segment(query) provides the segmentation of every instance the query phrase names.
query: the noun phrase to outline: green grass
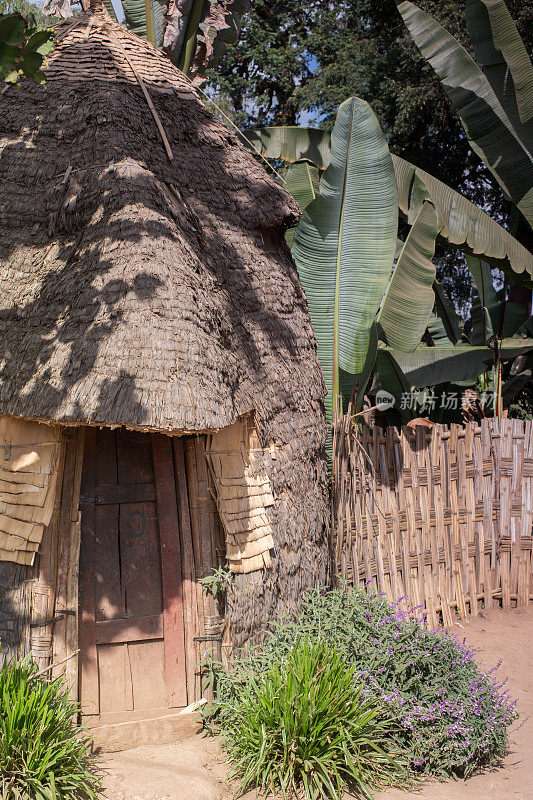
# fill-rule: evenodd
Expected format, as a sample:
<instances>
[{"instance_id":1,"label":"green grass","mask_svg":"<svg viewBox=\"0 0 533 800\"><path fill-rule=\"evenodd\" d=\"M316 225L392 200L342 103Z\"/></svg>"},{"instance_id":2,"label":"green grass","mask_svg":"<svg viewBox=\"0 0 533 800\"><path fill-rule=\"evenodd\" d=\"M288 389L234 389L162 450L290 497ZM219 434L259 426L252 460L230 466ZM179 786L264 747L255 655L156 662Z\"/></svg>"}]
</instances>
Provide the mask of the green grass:
<instances>
[{"instance_id":1,"label":"green grass","mask_svg":"<svg viewBox=\"0 0 533 800\"><path fill-rule=\"evenodd\" d=\"M87 739L73 721L77 712L76 704L68 699L68 689L62 678L50 681L35 676L36 668L30 658L15 662L5 662L0 669L0 788L2 800L96 800L100 787L93 760L88 751Z\"/></svg>"},{"instance_id":2,"label":"green grass","mask_svg":"<svg viewBox=\"0 0 533 800\"><path fill-rule=\"evenodd\" d=\"M263 791L281 791L285 797L297 796L312 800L340 797L344 789L356 790L362 797L371 797L371 787L407 783L407 761L401 759L391 739L391 726L375 701L361 699L361 687L354 689L354 669L346 666L342 655L322 641L312 642L305 637L296 642L286 659L272 664L264 673L251 676L229 702L221 704L220 712L223 723L223 740L234 769L233 775L240 777L240 791L255 787Z\"/></svg>"}]
</instances>

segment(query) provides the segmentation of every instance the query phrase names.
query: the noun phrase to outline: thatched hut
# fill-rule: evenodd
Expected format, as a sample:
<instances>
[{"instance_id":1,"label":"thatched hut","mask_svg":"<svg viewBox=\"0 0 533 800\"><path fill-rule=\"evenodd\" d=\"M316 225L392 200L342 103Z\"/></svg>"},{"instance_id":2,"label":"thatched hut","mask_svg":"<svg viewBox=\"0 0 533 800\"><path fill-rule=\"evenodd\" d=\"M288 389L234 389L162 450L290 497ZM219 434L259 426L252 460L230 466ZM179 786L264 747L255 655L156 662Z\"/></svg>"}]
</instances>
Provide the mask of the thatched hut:
<instances>
[{"instance_id":1,"label":"thatched hut","mask_svg":"<svg viewBox=\"0 0 533 800\"><path fill-rule=\"evenodd\" d=\"M113 713L142 713L183 706L199 696L196 662L211 642L238 645L261 633L278 612L294 611L304 587L325 581L328 561L323 397L324 387L304 296L283 235L298 214L294 201L205 107L193 85L159 51L111 20L104 10L95 8L60 24L44 87L26 81L2 94L0 123L0 637L3 649L17 655L31 650L43 666L53 659L79 687L83 712L103 720ZM232 573L224 611L198 582L224 564Z\"/></svg>"}]
</instances>

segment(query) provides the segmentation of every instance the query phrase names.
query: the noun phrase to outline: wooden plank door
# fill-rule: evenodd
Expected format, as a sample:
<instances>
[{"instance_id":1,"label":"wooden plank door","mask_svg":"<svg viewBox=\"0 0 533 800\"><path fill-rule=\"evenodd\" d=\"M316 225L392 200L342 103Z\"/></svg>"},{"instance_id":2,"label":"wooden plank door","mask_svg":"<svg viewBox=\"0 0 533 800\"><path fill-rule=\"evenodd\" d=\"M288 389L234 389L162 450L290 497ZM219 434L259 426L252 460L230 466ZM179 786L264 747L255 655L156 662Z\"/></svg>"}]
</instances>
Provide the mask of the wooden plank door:
<instances>
[{"instance_id":1,"label":"wooden plank door","mask_svg":"<svg viewBox=\"0 0 533 800\"><path fill-rule=\"evenodd\" d=\"M155 711L187 705L186 694L179 527L171 443L169 437L120 430L91 429L87 431L80 502L81 516L80 587L81 706L83 715L96 715L101 722L110 721L110 716L123 719L152 716Z\"/></svg>"}]
</instances>

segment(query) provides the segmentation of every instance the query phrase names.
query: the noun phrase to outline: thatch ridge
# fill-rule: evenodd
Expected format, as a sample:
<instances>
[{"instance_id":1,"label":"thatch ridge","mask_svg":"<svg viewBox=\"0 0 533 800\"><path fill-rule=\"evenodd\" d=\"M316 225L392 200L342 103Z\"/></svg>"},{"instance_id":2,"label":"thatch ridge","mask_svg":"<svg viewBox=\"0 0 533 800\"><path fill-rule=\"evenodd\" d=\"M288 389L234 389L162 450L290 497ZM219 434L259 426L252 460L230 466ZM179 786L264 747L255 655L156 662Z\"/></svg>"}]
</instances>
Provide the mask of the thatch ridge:
<instances>
[{"instance_id":1,"label":"thatch ridge","mask_svg":"<svg viewBox=\"0 0 533 800\"><path fill-rule=\"evenodd\" d=\"M262 443L279 448L265 458L276 501L274 570L238 579L229 599L229 619L237 642L270 620L275 609L293 609L303 586L324 579L327 562L323 384L305 298L282 233L298 216L296 204L202 103L192 85L162 54L101 13L89 12L58 27L59 41L47 68L47 84L43 87L27 82L3 93L0 129L0 414L71 424L124 425L138 429L183 433L223 428L247 412L255 412ZM169 159L141 86L123 55L124 48L144 82L169 140L173 158Z\"/></svg>"}]
</instances>

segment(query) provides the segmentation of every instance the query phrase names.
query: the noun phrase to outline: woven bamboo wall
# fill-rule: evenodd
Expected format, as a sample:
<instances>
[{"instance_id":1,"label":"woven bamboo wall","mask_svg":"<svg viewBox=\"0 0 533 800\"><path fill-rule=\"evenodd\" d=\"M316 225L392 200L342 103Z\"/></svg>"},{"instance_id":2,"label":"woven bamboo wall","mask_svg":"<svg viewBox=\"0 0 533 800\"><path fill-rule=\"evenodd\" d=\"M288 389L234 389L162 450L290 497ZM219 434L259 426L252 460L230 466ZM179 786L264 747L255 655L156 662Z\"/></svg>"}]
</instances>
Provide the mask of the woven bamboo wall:
<instances>
[{"instance_id":1,"label":"woven bamboo wall","mask_svg":"<svg viewBox=\"0 0 533 800\"><path fill-rule=\"evenodd\" d=\"M456 617L474 615L498 602L505 609L526 605L533 599L532 558L533 494L533 423L509 419L498 420L486 419L477 424L408 428L358 427L350 414L335 416L333 429L334 489L333 515L338 576L356 584L374 581L377 589L406 608L420 605L426 610L429 625L451 624Z\"/></svg>"}]
</instances>

